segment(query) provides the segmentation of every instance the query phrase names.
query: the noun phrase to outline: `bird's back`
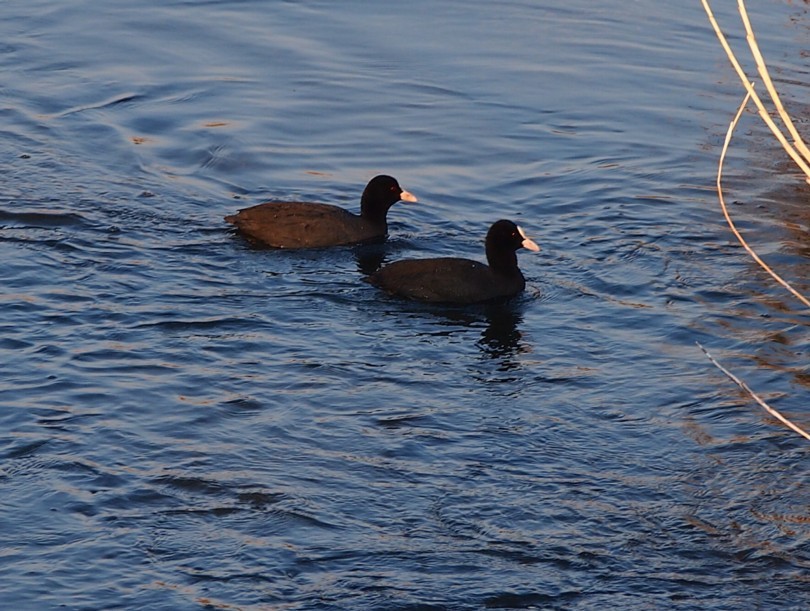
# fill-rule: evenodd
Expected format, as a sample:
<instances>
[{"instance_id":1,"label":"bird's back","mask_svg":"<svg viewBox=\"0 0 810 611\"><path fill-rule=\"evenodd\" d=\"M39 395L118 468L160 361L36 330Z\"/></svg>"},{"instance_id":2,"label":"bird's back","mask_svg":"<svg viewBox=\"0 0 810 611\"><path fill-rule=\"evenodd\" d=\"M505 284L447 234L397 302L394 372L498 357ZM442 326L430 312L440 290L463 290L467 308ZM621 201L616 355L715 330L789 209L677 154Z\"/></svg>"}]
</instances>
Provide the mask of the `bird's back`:
<instances>
[{"instance_id":1,"label":"bird's back","mask_svg":"<svg viewBox=\"0 0 810 611\"><path fill-rule=\"evenodd\" d=\"M387 228L373 225L364 219L340 207L328 204L297 202L270 202L245 209L224 218L247 236L268 246L279 248L312 248L364 242L384 237Z\"/></svg>"},{"instance_id":2,"label":"bird's back","mask_svg":"<svg viewBox=\"0 0 810 611\"><path fill-rule=\"evenodd\" d=\"M439 303L456 303L460 304L477 303L507 298L519 293L525 287L525 281L520 273L514 276L505 276L494 273L490 267L468 258L444 258L403 260L389 264L368 277L371 283L391 293L414 300Z\"/></svg>"}]
</instances>

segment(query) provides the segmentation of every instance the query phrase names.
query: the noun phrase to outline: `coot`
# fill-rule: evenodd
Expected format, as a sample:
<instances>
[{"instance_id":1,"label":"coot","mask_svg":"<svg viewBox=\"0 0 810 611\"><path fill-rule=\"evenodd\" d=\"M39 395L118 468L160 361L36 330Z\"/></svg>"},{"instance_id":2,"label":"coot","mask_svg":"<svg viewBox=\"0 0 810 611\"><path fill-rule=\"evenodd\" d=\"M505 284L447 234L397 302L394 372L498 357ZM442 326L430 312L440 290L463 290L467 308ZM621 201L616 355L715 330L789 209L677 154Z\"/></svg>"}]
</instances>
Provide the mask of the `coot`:
<instances>
[{"instance_id":1,"label":"coot","mask_svg":"<svg viewBox=\"0 0 810 611\"><path fill-rule=\"evenodd\" d=\"M231 223L250 238L265 245L278 248L311 248L360 243L384 239L387 234L387 212L392 205L399 201L416 202L418 198L401 188L396 179L390 176L380 175L370 180L361 196L361 211L359 216L337 206L321 203L299 202L268 202L241 210L237 214L226 216L225 220Z\"/></svg>"},{"instance_id":2,"label":"coot","mask_svg":"<svg viewBox=\"0 0 810 611\"><path fill-rule=\"evenodd\" d=\"M516 252L520 247L539 252L539 246L525 235L521 228L510 220L499 220L490 227L486 239L486 254L489 265L463 258L410 259L391 263L369 276L369 282L393 294L410 299L426 302L468 304L508 299L521 292L525 286L525 280L518 267Z\"/></svg>"}]
</instances>

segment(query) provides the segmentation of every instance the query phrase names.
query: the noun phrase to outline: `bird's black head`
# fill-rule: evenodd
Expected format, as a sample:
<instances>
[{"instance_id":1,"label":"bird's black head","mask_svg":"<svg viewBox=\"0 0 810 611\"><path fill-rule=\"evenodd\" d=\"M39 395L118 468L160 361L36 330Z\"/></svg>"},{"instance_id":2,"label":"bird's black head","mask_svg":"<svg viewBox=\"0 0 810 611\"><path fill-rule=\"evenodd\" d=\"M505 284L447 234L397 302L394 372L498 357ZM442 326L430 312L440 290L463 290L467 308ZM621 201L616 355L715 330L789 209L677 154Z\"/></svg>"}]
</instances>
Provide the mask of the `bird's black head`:
<instances>
[{"instance_id":1,"label":"bird's black head","mask_svg":"<svg viewBox=\"0 0 810 611\"><path fill-rule=\"evenodd\" d=\"M378 175L369 181L363 193L361 200L361 216L375 222L385 223L387 212L391 206L399 201L416 202L417 198L412 194L402 189L397 180L390 176L384 175Z\"/></svg>"},{"instance_id":2,"label":"bird's black head","mask_svg":"<svg viewBox=\"0 0 810 611\"><path fill-rule=\"evenodd\" d=\"M535 242L528 238L521 228L513 222L508 220L499 220L492 225L488 232L486 240L487 248L491 246L497 249L514 251L523 248L534 251L541 250Z\"/></svg>"}]
</instances>

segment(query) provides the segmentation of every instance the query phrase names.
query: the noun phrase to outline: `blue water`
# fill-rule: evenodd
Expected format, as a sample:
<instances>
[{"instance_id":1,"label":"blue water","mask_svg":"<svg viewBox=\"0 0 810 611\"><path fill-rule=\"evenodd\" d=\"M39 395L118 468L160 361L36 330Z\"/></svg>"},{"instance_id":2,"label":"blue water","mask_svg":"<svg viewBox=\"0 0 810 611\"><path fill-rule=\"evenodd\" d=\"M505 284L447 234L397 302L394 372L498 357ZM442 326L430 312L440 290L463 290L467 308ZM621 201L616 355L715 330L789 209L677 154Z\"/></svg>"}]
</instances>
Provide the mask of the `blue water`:
<instances>
[{"instance_id":1,"label":"blue water","mask_svg":"<svg viewBox=\"0 0 810 611\"><path fill-rule=\"evenodd\" d=\"M400 3L332 2L5 0L0 11L0 296L0 606L10 609L223 609L354 610L806 608L810 586L810 494L804 485L808 443L769 417L707 360L696 340L796 422L809 427L806 313L750 261L728 234L713 187L720 144L743 93L697 2L426 2ZM807 187L754 115L740 125L728 162L726 194L748 238L802 291L809 292ZM483 256L482 239L490 222L503 217L517 220L544 251L519 255L528 290L509 305L461 308L414 305L382 294L361 278L378 264L412 256ZM328 201L356 210L364 182L377 173L392 173L421 203L396 205L389 216L391 237L384 246L295 252L258 250L230 231L222 216L270 198ZM773 0L748 8L784 99L798 118L810 116L805 48L810 20L802 4ZM736 46L744 44L734 6L716 7Z\"/></svg>"}]
</instances>

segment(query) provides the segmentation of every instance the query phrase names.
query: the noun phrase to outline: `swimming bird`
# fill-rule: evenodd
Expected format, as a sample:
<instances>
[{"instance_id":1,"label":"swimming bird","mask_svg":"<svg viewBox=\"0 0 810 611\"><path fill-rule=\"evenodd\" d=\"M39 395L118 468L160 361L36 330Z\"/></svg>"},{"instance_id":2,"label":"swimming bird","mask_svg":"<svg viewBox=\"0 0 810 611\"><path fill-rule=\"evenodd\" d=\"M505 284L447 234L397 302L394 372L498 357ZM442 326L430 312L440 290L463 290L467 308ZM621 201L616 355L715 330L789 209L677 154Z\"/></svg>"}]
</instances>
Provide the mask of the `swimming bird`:
<instances>
[{"instance_id":1,"label":"swimming bird","mask_svg":"<svg viewBox=\"0 0 810 611\"><path fill-rule=\"evenodd\" d=\"M244 209L233 215L226 216L225 220L234 225L244 234L253 240L267 246L278 248L313 248L362 243L383 240L387 235L387 213L390 207L399 201L416 202L418 198L401 187L395 178L380 174L370 180L362 193L359 216L343 208L330 204L306 202L268 202Z\"/></svg>"},{"instance_id":2,"label":"swimming bird","mask_svg":"<svg viewBox=\"0 0 810 611\"><path fill-rule=\"evenodd\" d=\"M523 230L510 220L499 220L490 227L486 237L486 254L488 265L470 259L449 257L422 259L406 259L389 264L367 277L370 283L392 294L417 301L440 303L471 304L507 299L520 293L525 287L525 279L518 267L516 251L521 248L539 252L539 246L525 235Z\"/></svg>"}]
</instances>

